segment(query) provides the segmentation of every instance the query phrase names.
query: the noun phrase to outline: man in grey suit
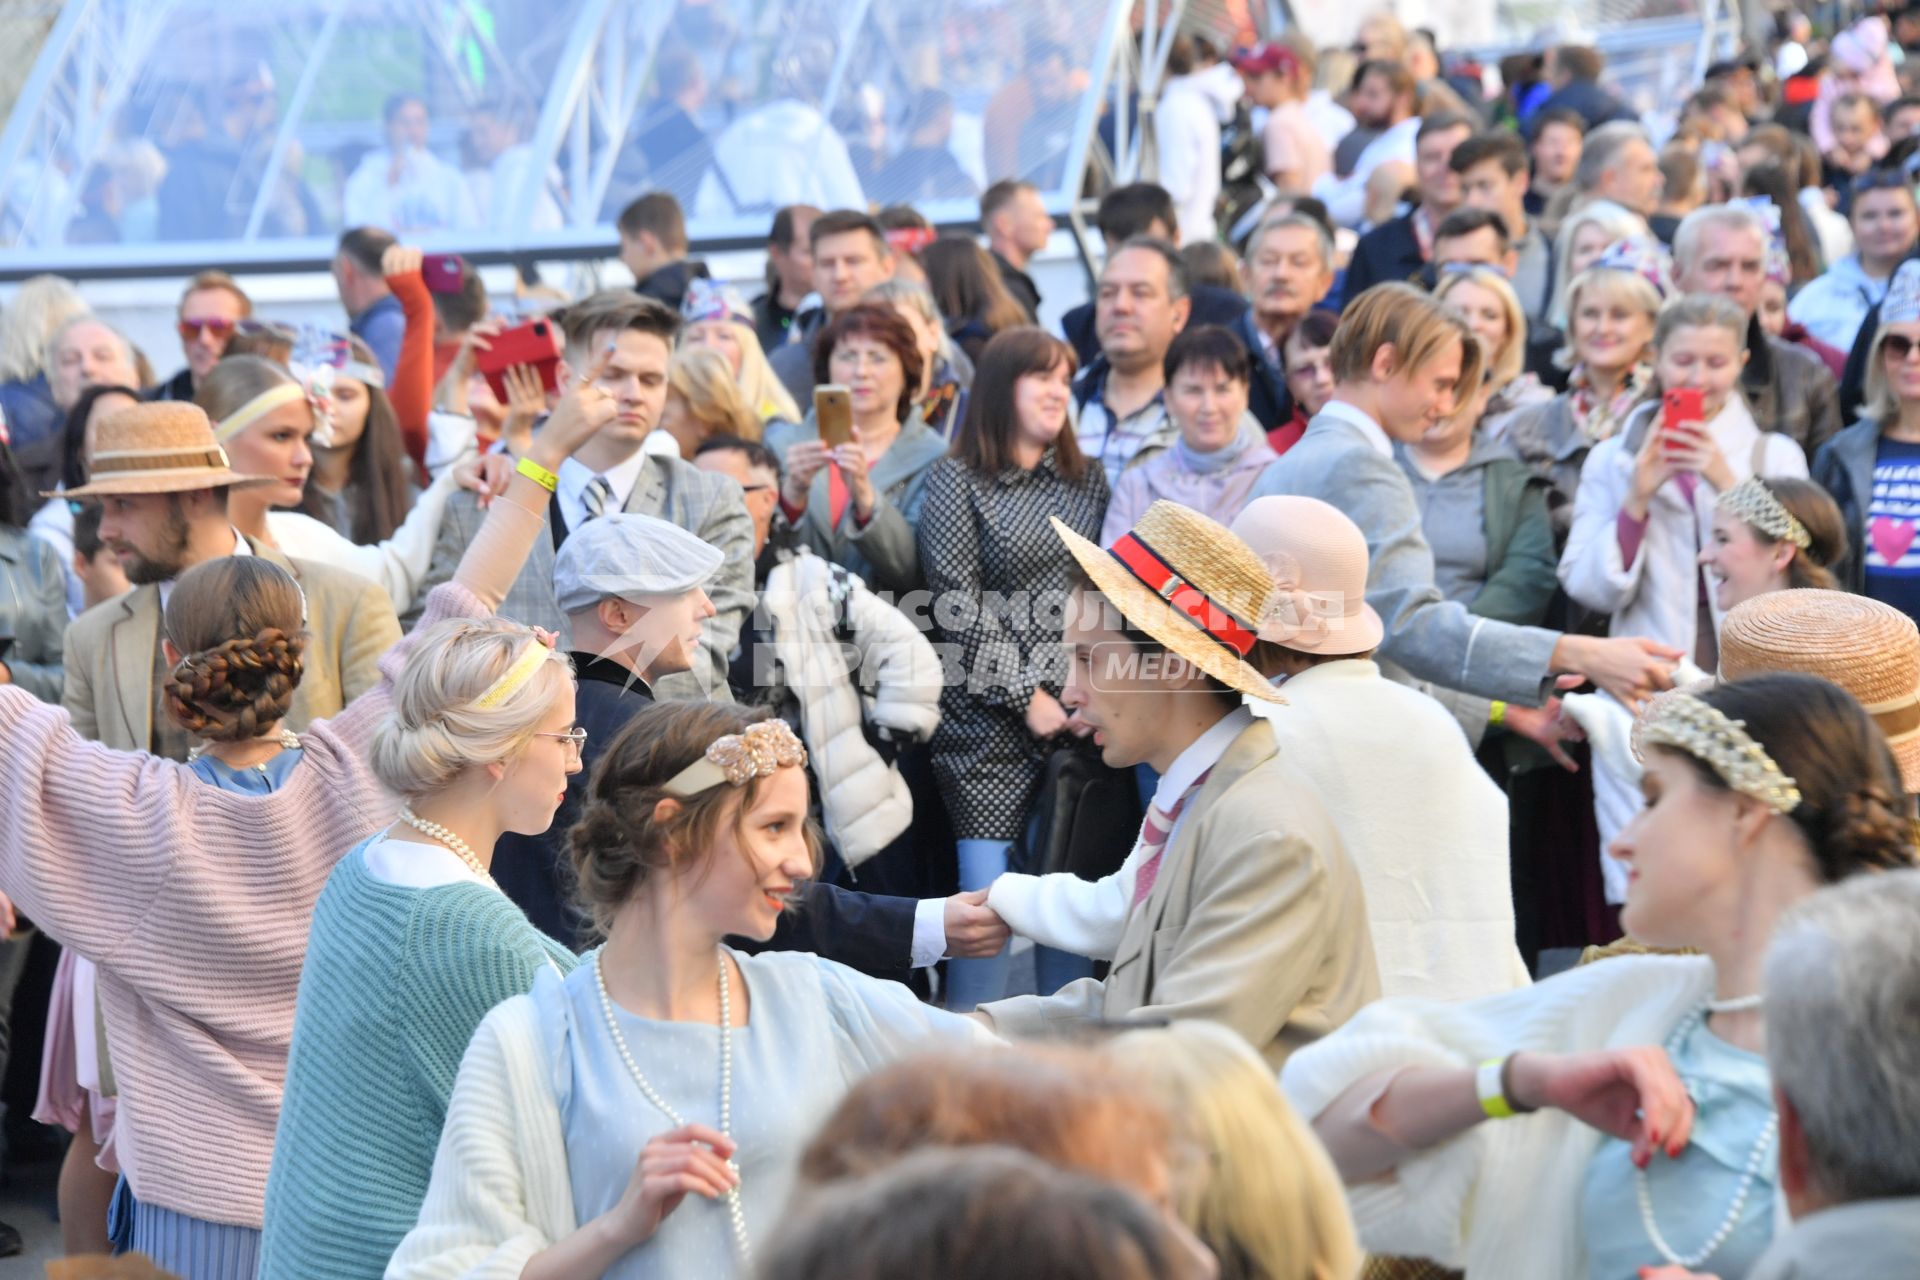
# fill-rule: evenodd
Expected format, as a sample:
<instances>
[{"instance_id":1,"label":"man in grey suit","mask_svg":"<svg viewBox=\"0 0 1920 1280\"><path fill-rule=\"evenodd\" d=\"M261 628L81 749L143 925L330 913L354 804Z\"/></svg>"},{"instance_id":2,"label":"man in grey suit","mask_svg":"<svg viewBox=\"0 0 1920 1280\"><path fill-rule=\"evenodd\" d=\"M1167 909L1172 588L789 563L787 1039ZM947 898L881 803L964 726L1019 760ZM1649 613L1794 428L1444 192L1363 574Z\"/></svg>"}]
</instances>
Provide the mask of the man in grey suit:
<instances>
[{"instance_id":1,"label":"man in grey suit","mask_svg":"<svg viewBox=\"0 0 1920 1280\"><path fill-rule=\"evenodd\" d=\"M1417 679L1493 700L1489 718L1538 741L1558 741L1558 710L1534 710L1549 701L1555 673L1582 673L1628 705L1671 685L1671 669L1680 651L1640 638L1599 638L1518 626L1474 616L1463 606L1443 598L1435 585L1433 556L1410 483L1393 458L1392 440L1413 441L1455 409L1457 390L1478 386L1479 348L1464 320L1413 286L1387 283L1368 291L1346 309L1330 350L1336 386L1331 400L1292 448L1264 471L1249 496L1298 495L1320 498L1346 513L1366 535L1370 559L1367 600L1387 623L1381 656Z\"/></svg>"},{"instance_id":2,"label":"man in grey suit","mask_svg":"<svg viewBox=\"0 0 1920 1280\"><path fill-rule=\"evenodd\" d=\"M716 612L703 623L701 659L688 674L665 677L656 691L659 697L729 700L725 672L741 626L753 606L753 529L739 485L726 476L704 471L676 458L647 453L642 445L660 418L667 390L666 375L678 317L659 303L621 290L596 293L568 307L561 318L567 342L559 373L563 381L596 376L618 403L618 418L562 465L549 509L552 537L538 541L499 611L501 616L555 631L570 648L570 627L556 603L553 581L555 553L571 530L605 513L622 512L654 516L684 528L723 553L723 564L707 588ZM452 499L442 523L432 565L414 601L414 617L423 609L427 592L450 577L485 516L469 491Z\"/></svg>"}]
</instances>

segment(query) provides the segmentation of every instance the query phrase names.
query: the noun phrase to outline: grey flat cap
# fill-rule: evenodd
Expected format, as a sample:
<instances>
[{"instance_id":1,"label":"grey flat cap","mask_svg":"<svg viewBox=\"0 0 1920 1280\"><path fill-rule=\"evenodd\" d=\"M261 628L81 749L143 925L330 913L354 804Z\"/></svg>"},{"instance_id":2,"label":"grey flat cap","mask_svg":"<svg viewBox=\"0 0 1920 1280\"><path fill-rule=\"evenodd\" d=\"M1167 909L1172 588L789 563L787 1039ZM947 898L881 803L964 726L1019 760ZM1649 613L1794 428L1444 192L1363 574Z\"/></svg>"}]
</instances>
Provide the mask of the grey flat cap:
<instances>
[{"instance_id":1,"label":"grey flat cap","mask_svg":"<svg viewBox=\"0 0 1920 1280\"><path fill-rule=\"evenodd\" d=\"M675 524L650 516L620 513L592 519L570 534L555 558L554 592L561 612L570 614L590 607L609 596L628 598L679 594L707 583L722 565L723 553Z\"/></svg>"}]
</instances>

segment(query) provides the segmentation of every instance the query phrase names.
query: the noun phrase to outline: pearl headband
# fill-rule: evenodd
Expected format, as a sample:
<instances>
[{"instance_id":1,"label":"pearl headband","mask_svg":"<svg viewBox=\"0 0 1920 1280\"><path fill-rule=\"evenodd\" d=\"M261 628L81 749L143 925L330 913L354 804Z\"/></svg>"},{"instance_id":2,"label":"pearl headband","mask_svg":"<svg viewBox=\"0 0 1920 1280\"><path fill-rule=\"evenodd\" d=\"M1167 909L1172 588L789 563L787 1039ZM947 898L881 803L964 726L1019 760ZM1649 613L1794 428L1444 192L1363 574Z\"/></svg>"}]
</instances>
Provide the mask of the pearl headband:
<instances>
[{"instance_id":1,"label":"pearl headband","mask_svg":"<svg viewBox=\"0 0 1920 1280\"><path fill-rule=\"evenodd\" d=\"M1761 802L1779 815L1788 815L1803 801L1795 781L1783 772L1762 746L1746 733L1744 722L1733 720L1692 694L1674 693L1658 699L1635 734L1635 755L1644 757L1643 747L1664 746L1681 751L1709 767L1731 789Z\"/></svg>"},{"instance_id":2,"label":"pearl headband","mask_svg":"<svg viewBox=\"0 0 1920 1280\"><path fill-rule=\"evenodd\" d=\"M1811 547L1811 537L1807 529L1778 499L1768 486L1758 477L1749 477L1720 496L1716 504L1718 509L1748 524L1776 541L1786 541L1803 550Z\"/></svg>"},{"instance_id":3,"label":"pearl headband","mask_svg":"<svg viewBox=\"0 0 1920 1280\"><path fill-rule=\"evenodd\" d=\"M781 767L806 764L806 748L784 720L773 719L753 723L740 734L725 735L709 745L701 758L688 765L664 785L669 794L686 798L724 783L739 787L754 778L769 776Z\"/></svg>"}]
</instances>

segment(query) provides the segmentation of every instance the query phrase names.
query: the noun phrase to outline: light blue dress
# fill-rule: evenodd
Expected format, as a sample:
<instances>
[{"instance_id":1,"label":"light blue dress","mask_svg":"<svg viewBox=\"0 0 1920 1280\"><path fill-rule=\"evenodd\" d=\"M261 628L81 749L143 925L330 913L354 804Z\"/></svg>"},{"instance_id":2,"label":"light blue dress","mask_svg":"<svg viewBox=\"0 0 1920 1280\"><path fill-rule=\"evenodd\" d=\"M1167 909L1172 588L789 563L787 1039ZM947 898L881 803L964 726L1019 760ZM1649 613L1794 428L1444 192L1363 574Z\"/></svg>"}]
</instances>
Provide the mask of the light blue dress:
<instances>
[{"instance_id":1,"label":"light blue dress","mask_svg":"<svg viewBox=\"0 0 1920 1280\"><path fill-rule=\"evenodd\" d=\"M784 1214L799 1155L817 1127L858 1078L918 1049L993 1039L977 1022L920 1004L904 986L871 978L808 953L778 952L749 955L731 952L750 991L749 1024L732 1030L732 1128L747 1232L754 1244L762 1242ZM583 1225L612 1208L623 1193L645 1143L674 1124L646 1101L610 1036L599 994L596 955L565 978L543 972L533 989L562 1123L577 1222ZM716 1025L652 1021L614 1007L628 1049L653 1088L686 1122L719 1126L719 1029ZM712 1280L745 1273L734 1251L726 1203L689 1195L664 1221L652 1239L606 1271L607 1280Z\"/></svg>"},{"instance_id":2,"label":"light blue dress","mask_svg":"<svg viewBox=\"0 0 1920 1280\"><path fill-rule=\"evenodd\" d=\"M1769 1072L1764 1058L1726 1043L1696 1020L1678 1045L1672 1063L1697 1106L1691 1140L1677 1160L1656 1153L1646 1174L1656 1224L1670 1247L1687 1255L1705 1246L1730 1209L1755 1142L1774 1113ZM1588 1167L1583 1208L1590 1280L1636 1280L1640 1268L1664 1263L1643 1225L1628 1143L1610 1138L1603 1143ZM1775 1238L1777 1136L1766 1150L1735 1229L1719 1249L1695 1268L1727 1280L1742 1280Z\"/></svg>"},{"instance_id":3,"label":"light blue dress","mask_svg":"<svg viewBox=\"0 0 1920 1280\"><path fill-rule=\"evenodd\" d=\"M109 1217L109 1235L118 1247L147 1255L163 1270L197 1280L252 1280L257 1273L261 1231L256 1228L206 1221L157 1206L138 1203L124 1177L119 1182ZM303 758L303 749L288 747L258 766L236 769L207 755L189 761L187 767L202 781L221 790L250 795L268 795L278 790Z\"/></svg>"}]
</instances>

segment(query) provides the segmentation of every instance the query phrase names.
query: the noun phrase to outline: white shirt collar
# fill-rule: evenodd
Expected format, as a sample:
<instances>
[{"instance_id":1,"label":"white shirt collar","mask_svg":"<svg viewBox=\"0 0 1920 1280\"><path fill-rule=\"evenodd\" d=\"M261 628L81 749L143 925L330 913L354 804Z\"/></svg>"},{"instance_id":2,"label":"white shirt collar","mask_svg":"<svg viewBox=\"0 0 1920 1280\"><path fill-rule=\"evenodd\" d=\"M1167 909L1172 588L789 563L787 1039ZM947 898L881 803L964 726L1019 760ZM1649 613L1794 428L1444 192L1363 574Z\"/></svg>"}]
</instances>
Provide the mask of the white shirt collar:
<instances>
[{"instance_id":1,"label":"white shirt collar","mask_svg":"<svg viewBox=\"0 0 1920 1280\"><path fill-rule=\"evenodd\" d=\"M234 548L229 554L233 556L249 556L254 554L246 538L236 529L232 529ZM175 579L166 579L158 584L161 608L164 613Z\"/></svg>"},{"instance_id":2,"label":"white shirt collar","mask_svg":"<svg viewBox=\"0 0 1920 1280\"><path fill-rule=\"evenodd\" d=\"M569 527L577 527L585 516L584 492L596 474L605 476L611 488L610 511L624 511L647 460L645 447L635 451L629 458L602 472L594 472L571 456L564 460L558 473L556 490Z\"/></svg>"},{"instance_id":3,"label":"white shirt collar","mask_svg":"<svg viewBox=\"0 0 1920 1280\"><path fill-rule=\"evenodd\" d=\"M1392 458L1393 454L1392 442L1378 422L1352 404L1337 400L1329 400L1317 416L1332 418L1352 426L1359 431L1373 449L1384 457Z\"/></svg>"},{"instance_id":4,"label":"white shirt collar","mask_svg":"<svg viewBox=\"0 0 1920 1280\"><path fill-rule=\"evenodd\" d=\"M1254 720L1253 712L1243 704L1223 718L1182 751L1159 781L1153 801L1163 812L1168 812L1194 780L1217 763L1232 743Z\"/></svg>"}]
</instances>

